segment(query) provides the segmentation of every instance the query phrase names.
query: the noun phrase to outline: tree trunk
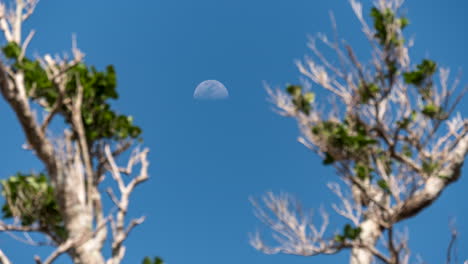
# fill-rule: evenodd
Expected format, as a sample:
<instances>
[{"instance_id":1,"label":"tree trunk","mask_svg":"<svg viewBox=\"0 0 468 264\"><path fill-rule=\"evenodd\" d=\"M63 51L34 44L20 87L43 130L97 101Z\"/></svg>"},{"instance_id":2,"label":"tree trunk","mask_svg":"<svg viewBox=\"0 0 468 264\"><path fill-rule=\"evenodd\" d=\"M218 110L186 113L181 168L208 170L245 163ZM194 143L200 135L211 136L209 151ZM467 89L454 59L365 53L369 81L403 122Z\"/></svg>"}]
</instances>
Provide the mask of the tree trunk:
<instances>
[{"instance_id":1,"label":"tree trunk","mask_svg":"<svg viewBox=\"0 0 468 264\"><path fill-rule=\"evenodd\" d=\"M73 257L73 263L76 264L104 264L105 262L100 250L97 250L94 240L90 240L85 243L79 247L74 249L74 252L72 253Z\"/></svg>"},{"instance_id":2,"label":"tree trunk","mask_svg":"<svg viewBox=\"0 0 468 264\"><path fill-rule=\"evenodd\" d=\"M96 237L96 232L93 227L93 213L91 208L86 199L85 178L82 170L79 169L81 164L77 161L72 165L64 166L64 172L56 178L60 180L57 185L58 189L57 198L62 209L65 225L68 235L67 239L70 239L74 241L72 248L69 250L75 264L104 264L105 262L101 252L102 246L102 241ZM107 228L104 226L98 228Z\"/></svg>"},{"instance_id":3,"label":"tree trunk","mask_svg":"<svg viewBox=\"0 0 468 264\"><path fill-rule=\"evenodd\" d=\"M364 244L374 246L381 234L381 229L376 221L371 219L367 219L360 225L361 229L361 233L360 238ZM364 248L352 248L351 255L350 264L371 264L374 258L372 253L368 250Z\"/></svg>"}]
</instances>

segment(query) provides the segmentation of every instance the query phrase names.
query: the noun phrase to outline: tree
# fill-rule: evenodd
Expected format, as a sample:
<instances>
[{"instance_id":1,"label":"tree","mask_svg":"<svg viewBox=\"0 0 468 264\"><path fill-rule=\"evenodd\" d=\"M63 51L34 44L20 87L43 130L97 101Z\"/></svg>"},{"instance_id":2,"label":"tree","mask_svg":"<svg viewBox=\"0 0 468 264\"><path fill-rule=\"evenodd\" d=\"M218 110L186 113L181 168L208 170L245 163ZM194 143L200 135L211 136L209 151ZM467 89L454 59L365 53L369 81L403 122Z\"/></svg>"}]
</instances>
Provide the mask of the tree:
<instances>
[{"instance_id":1,"label":"tree","mask_svg":"<svg viewBox=\"0 0 468 264\"><path fill-rule=\"evenodd\" d=\"M34 232L44 235L46 244L55 246L55 250L44 260L35 255L36 263L51 263L62 254L68 254L74 263L89 264L116 264L121 262L125 254L124 242L133 228L144 221L144 217L127 221L126 217L129 207L129 197L136 187L148 179L148 150L135 147L131 153L121 157L125 153L141 139L141 129L133 123L132 117L120 114L113 110L109 101L118 98L116 87L116 74L112 65L101 71L84 63L84 55L74 44L71 58L54 57L47 55L31 59L27 57L27 48L34 34L34 30L22 40L22 23L32 15L38 0L17 0L10 5L0 2L0 27L7 43L2 49L4 57L0 63L0 92L13 111L26 137L25 148L31 150L45 167L38 173L19 173L1 181L3 196L5 200L2 210L5 221L0 221L0 231L17 232ZM103 194L99 189L105 186L116 186L118 193L109 187L106 192L115 207L106 209L103 204ZM110 241L110 256L106 261L102 252L105 241ZM0 249L0 263L7 264L12 263ZM128 164L124 167L118 166L116 160L128 157ZM35 112L44 113L44 119L37 118ZM57 125L58 129L50 128L53 121ZM106 174L112 178L106 180ZM108 238L110 229L112 237Z\"/></svg>"},{"instance_id":2,"label":"tree","mask_svg":"<svg viewBox=\"0 0 468 264\"><path fill-rule=\"evenodd\" d=\"M468 121L453 111L467 89L457 89L458 79L449 85L449 70L438 67L436 62L426 58L412 66L408 50L412 43L404 38L403 32L409 23L408 19L401 14L401 0L377 0L370 13L372 25L368 24L363 14L362 4L355 0L350 0L351 6L362 26L363 32L372 47L370 63L361 63L352 47L343 42L319 35L318 39L331 49L336 56L332 60L319 50L313 38L309 44L314 56L297 63L299 70L307 79L321 87L331 95L331 103L324 105L314 100L315 94L303 85L288 85L285 91L268 89L269 95L281 114L296 119L302 134L299 141L322 157L325 165L333 166L343 183L333 183L328 186L339 198L343 205L333 207L337 213L349 221L340 232L333 235L327 233L328 215L323 213L322 226L315 225L308 214L304 213L287 194L277 195L270 193L263 197L263 203L253 201L257 216L273 230L277 245L268 246L258 233L251 237L251 244L257 249L269 254L280 253L307 256L323 254L333 254L350 249L350 264L369 264L376 260L390 264L409 263L409 250L406 237L396 231L395 226L406 219L415 217L434 202L448 186L460 178L461 170L468 147Z\"/></svg>"},{"instance_id":3,"label":"tree","mask_svg":"<svg viewBox=\"0 0 468 264\"><path fill-rule=\"evenodd\" d=\"M163 260L161 258L157 257L156 256L153 260L153 262L150 257L145 257L142 263L143 264L164 264Z\"/></svg>"}]
</instances>

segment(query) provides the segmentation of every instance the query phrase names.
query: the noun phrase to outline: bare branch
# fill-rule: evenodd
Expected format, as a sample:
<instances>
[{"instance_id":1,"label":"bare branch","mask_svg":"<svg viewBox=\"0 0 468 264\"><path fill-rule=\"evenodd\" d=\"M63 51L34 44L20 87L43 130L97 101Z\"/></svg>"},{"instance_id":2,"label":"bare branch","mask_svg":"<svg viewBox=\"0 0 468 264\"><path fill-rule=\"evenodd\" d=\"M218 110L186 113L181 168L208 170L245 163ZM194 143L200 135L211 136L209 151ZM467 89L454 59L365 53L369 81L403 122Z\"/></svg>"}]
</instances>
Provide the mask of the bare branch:
<instances>
[{"instance_id":1,"label":"bare branch","mask_svg":"<svg viewBox=\"0 0 468 264\"><path fill-rule=\"evenodd\" d=\"M332 206L335 211L342 216L352 221L355 226L357 226L360 224L362 215L362 207L361 203L357 203L352 199L354 199L351 195L347 195L342 191L340 186L336 183L330 183L326 185L334 192L336 196L337 195L342 204L341 208L334 204Z\"/></svg>"},{"instance_id":2,"label":"bare branch","mask_svg":"<svg viewBox=\"0 0 468 264\"><path fill-rule=\"evenodd\" d=\"M322 210L322 224L319 228L312 223L310 213L304 213L296 202L290 196L283 194L276 196L270 192L263 199L264 204L269 211L265 211L253 198L251 201L254 206L256 216L274 231L274 239L278 242L278 246L272 247L267 246L261 239L258 233L251 236L250 243L256 249L268 254L282 253L306 256L311 256L321 254L334 254L340 251L345 245L341 243L338 243L332 239L325 239L324 234L328 225L328 215ZM291 208L291 204L296 204L295 209Z\"/></svg>"},{"instance_id":3,"label":"bare branch","mask_svg":"<svg viewBox=\"0 0 468 264\"><path fill-rule=\"evenodd\" d=\"M143 151L135 150L129 160L126 169L120 168L117 165L108 144L104 148L108 166L113 179L116 181L120 194L120 199L116 196L112 190L108 190L109 195L118 208L115 219L111 221L112 225L113 242L112 243L112 257L107 260L107 264L116 264L120 263L125 253L125 248L122 244L126 239L133 228L144 221L144 217L132 220L129 225L125 228L125 217L128 210L129 198L135 187L148 179L148 169L149 163L147 159L148 149L144 149ZM126 185L120 172L128 173L132 173L132 167L138 164L141 164L139 174L132 179Z\"/></svg>"},{"instance_id":4,"label":"bare branch","mask_svg":"<svg viewBox=\"0 0 468 264\"><path fill-rule=\"evenodd\" d=\"M0 250L0 264L12 264L11 262L1 249Z\"/></svg>"},{"instance_id":5,"label":"bare branch","mask_svg":"<svg viewBox=\"0 0 468 264\"><path fill-rule=\"evenodd\" d=\"M40 262L39 263L46 264L51 264L54 260L67 251L74 246L74 241L72 240L67 240L67 241L63 243L55 250L54 250L52 254L51 253L44 262ZM40 261L40 259L38 256L36 259L37 262L38 260Z\"/></svg>"},{"instance_id":6,"label":"bare branch","mask_svg":"<svg viewBox=\"0 0 468 264\"><path fill-rule=\"evenodd\" d=\"M454 246L457 240L458 236L458 232L454 226L454 224L452 221L451 225L450 230L451 228L451 238L447 249L446 258L446 264L451 264L452 262L452 256L453 252L456 252Z\"/></svg>"},{"instance_id":7,"label":"bare branch","mask_svg":"<svg viewBox=\"0 0 468 264\"><path fill-rule=\"evenodd\" d=\"M5 231L24 232L39 232L40 230L41 229L37 226L24 226L12 225L8 225L0 221L0 233L1 231Z\"/></svg>"},{"instance_id":8,"label":"bare branch","mask_svg":"<svg viewBox=\"0 0 468 264\"><path fill-rule=\"evenodd\" d=\"M35 33L35 30L31 30L27 37L22 45L21 49L21 53L19 57L18 58L19 61L22 61L23 57L24 58L27 48Z\"/></svg>"}]
</instances>

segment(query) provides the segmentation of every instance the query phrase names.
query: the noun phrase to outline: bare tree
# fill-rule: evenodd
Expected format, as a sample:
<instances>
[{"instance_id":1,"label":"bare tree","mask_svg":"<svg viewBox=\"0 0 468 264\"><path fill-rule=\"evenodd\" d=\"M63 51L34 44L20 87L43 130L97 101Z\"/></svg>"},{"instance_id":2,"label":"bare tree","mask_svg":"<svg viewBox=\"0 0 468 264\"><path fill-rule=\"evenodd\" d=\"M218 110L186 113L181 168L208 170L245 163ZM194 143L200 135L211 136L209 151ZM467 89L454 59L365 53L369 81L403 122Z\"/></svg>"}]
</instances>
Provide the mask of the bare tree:
<instances>
[{"instance_id":1,"label":"bare tree","mask_svg":"<svg viewBox=\"0 0 468 264\"><path fill-rule=\"evenodd\" d=\"M0 63L0 91L14 112L23 130L27 141L24 147L38 157L45 167L41 173L19 173L1 182L5 203L2 209L5 221L0 221L0 231L5 232L18 239L33 245L52 245L56 249L43 260L39 256L35 256L36 263L51 264L62 254L68 254L75 264L119 264L125 255L124 242L133 228L143 222L144 218L126 220L130 196L137 186L148 179L148 149L135 148L130 154L118 159L128 157L128 165L120 167L115 160L132 147L135 141L140 139L141 129L132 123L132 117L119 114L111 109L108 100L117 98L115 73L112 66L108 66L104 72L84 64L84 55L73 42L72 56L64 57L46 55L28 59L26 51L35 31L31 31L23 41L22 25L34 11L38 0L17 0L9 5L0 1L0 28L7 44L3 48L3 57ZM103 194L99 188L109 181L115 182L107 186L116 186L116 191L109 187L106 192L115 207L103 208ZM29 235L33 231L46 237L42 242L33 241ZM110 240L110 257L106 260L103 253L104 243ZM7 264L12 263L0 249L0 263ZM55 120L61 129L52 130L50 126ZM109 180L105 180L105 175L110 175ZM44 117L38 118L37 113Z\"/></svg>"},{"instance_id":2,"label":"bare tree","mask_svg":"<svg viewBox=\"0 0 468 264\"><path fill-rule=\"evenodd\" d=\"M428 59L413 65L407 52L413 43L404 38L403 31L409 22L401 13L402 0L376 0L371 11L371 26L364 17L361 3L356 0L350 0L351 6L362 26L362 30L371 47L371 60L367 63L361 63L352 47L335 37L330 39L323 35L311 39L309 45L313 55L297 63L299 70L305 77L305 85L289 85L285 91L268 89L269 95L281 115L296 118L301 132L299 141L322 157L325 164L333 166L344 184L332 183L328 186L341 199L342 205L332 205L335 211L350 221L341 232L334 235L327 232L328 216L323 212L322 226L317 226L309 215L303 212L294 200L287 195L266 194L262 203L254 202L257 216L272 229L277 245L270 246L256 234L252 236L251 243L255 248L269 254L280 253L307 256L323 254L334 254L346 249L351 251L350 264L369 264L375 261L391 264L406 263L410 261L407 235L396 231L395 226L403 220L414 217L433 203L450 184L458 180L468 147L467 120L453 111L467 89L458 89L458 78L449 84L449 70L437 67L435 62ZM314 100L315 94L307 87L311 83L324 88L330 95L329 104L320 104ZM317 42L331 49L336 56L330 59L319 49ZM332 15L332 23L336 33L336 25Z\"/></svg>"}]
</instances>

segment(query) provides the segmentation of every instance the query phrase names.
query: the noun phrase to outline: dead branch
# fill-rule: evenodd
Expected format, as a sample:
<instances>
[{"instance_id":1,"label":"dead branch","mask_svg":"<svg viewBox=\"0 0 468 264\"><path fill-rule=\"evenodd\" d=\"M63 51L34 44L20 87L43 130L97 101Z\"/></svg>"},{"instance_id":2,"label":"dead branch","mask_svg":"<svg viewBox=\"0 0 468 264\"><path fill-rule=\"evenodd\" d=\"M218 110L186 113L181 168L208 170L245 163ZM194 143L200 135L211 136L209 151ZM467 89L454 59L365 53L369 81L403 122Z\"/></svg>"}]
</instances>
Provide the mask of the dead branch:
<instances>
[{"instance_id":1,"label":"dead branch","mask_svg":"<svg viewBox=\"0 0 468 264\"><path fill-rule=\"evenodd\" d=\"M144 149L143 151L135 150L132 154L125 169L118 167L113 156L109 145L105 145L105 153L110 173L117 184L120 194L120 198L117 197L112 190L108 190L108 193L112 201L114 202L118 209L115 217L115 221L112 217L111 224L113 237L112 248L112 257L107 260L107 264L118 264L122 259L125 252L124 242L133 228L144 221L144 217L137 219L133 219L127 227L125 227L125 218L128 210L129 198L135 187L148 179L148 169L149 163L147 159L148 149ZM125 185L121 172L128 173L132 173L132 167L138 164L141 165L140 170L138 175L131 179L129 183Z\"/></svg>"},{"instance_id":2,"label":"dead branch","mask_svg":"<svg viewBox=\"0 0 468 264\"><path fill-rule=\"evenodd\" d=\"M0 263L3 264L12 264L11 262L1 249L0 250Z\"/></svg>"}]
</instances>

